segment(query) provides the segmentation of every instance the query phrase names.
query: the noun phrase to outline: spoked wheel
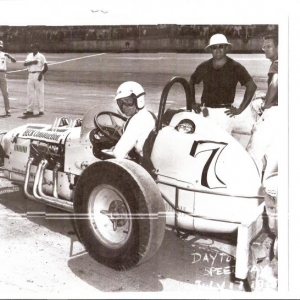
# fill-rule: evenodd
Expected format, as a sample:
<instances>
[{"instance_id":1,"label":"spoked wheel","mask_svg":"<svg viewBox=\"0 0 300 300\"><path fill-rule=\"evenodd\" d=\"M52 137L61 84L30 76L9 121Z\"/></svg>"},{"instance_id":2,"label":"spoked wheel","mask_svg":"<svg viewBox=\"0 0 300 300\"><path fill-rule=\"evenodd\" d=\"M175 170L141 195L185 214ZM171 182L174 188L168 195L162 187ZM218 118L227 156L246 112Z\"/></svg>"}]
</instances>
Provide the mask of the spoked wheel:
<instances>
[{"instance_id":1,"label":"spoked wheel","mask_svg":"<svg viewBox=\"0 0 300 300\"><path fill-rule=\"evenodd\" d=\"M83 172L76 185L74 200L75 221L76 231L79 239L91 256L99 262L116 270L126 270L134 267L150 259L158 250L164 237L165 225L164 204L160 193L152 177L139 165L131 161L113 159L92 164Z\"/></svg>"}]
</instances>

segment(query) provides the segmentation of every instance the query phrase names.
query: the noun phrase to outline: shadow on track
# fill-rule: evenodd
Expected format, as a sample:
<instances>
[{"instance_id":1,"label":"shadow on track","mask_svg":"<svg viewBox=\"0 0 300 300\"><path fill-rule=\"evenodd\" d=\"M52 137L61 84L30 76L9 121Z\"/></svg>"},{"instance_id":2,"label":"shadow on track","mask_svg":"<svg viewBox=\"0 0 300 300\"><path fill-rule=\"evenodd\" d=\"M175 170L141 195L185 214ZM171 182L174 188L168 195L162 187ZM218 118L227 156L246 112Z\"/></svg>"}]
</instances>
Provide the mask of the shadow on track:
<instances>
[{"instance_id":1,"label":"shadow on track","mask_svg":"<svg viewBox=\"0 0 300 300\"><path fill-rule=\"evenodd\" d=\"M235 260L232 255L219 249L215 240L210 237L197 236L178 233L167 228L162 246L154 257L147 262L133 269L126 271L116 271L102 265L89 256L77 239L71 221L64 212L24 198L21 186L17 186L19 190L11 188L8 192L0 196L0 204L14 213L18 214L17 218L21 219L18 223L18 227L11 227L10 232L14 234L14 239L18 239L18 234L25 235L20 226L23 218L32 223L33 232L27 232L33 237L32 244L41 243L39 251L46 245L41 242L45 239L45 234L49 239L52 235L47 230L53 232L53 243L65 245L61 254L53 245L51 252L59 260L63 260L62 253L69 252L67 264L70 270L80 279L98 290L103 292L126 291L146 292L169 291L226 290L240 290L240 285L236 284L233 277ZM35 232L37 225L40 230ZM28 223L26 227L32 227ZM33 251L31 255L37 255ZM227 240L227 244L232 243ZM9 216L6 217L9 222Z\"/></svg>"},{"instance_id":2,"label":"shadow on track","mask_svg":"<svg viewBox=\"0 0 300 300\"><path fill-rule=\"evenodd\" d=\"M41 115L40 115L36 114L38 115L25 116L21 116L17 117L20 119L24 119L24 120L32 118L38 118L43 116Z\"/></svg>"},{"instance_id":3,"label":"shadow on track","mask_svg":"<svg viewBox=\"0 0 300 300\"><path fill-rule=\"evenodd\" d=\"M7 118L10 117L5 114L1 115L0 114L0 118Z\"/></svg>"},{"instance_id":4,"label":"shadow on track","mask_svg":"<svg viewBox=\"0 0 300 300\"><path fill-rule=\"evenodd\" d=\"M115 291L126 291L153 292L168 290L180 291L210 290L244 290L240 282L235 281L234 272L235 260L233 256L220 250L214 246L214 242L206 237L178 235L173 230L166 230L163 244L155 256L149 261L133 269L125 271L115 271L97 263L86 253L82 255L75 256L69 260L68 264L71 270L79 277L98 290L110 292Z\"/></svg>"}]
</instances>

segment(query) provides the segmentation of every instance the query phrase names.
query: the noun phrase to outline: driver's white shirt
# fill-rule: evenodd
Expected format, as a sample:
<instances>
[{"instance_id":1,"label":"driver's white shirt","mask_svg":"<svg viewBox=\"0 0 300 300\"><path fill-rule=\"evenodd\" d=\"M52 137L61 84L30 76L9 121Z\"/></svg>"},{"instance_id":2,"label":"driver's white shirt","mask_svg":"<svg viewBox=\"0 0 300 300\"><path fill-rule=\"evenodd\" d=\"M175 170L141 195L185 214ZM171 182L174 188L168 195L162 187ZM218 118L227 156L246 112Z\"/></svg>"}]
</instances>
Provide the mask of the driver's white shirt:
<instances>
[{"instance_id":1,"label":"driver's white shirt","mask_svg":"<svg viewBox=\"0 0 300 300\"><path fill-rule=\"evenodd\" d=\"M113 151L114 156L119 159L126 158L130 150L134 148L139 155L143 156L142 150L146 139L149 135L151 131L155 126L155 121L151 113L144 108L137 113L127 122L127 126L123 134L118 142L115 147Z\"/></svg>"}]
</instances>

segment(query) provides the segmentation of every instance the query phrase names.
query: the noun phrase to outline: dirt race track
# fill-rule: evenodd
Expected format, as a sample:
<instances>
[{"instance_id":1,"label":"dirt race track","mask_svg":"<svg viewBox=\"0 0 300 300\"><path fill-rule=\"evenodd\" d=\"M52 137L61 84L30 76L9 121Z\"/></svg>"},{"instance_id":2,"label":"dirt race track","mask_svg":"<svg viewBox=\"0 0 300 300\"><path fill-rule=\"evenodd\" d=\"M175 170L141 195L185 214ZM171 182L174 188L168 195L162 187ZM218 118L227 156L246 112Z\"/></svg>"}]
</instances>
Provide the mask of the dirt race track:
<instances>
[{"instance_id":1,"label":"dirt race track","mask_svg":"<svg viewBox=\"0 0 300 300\"><path fill-rule=\"evenodd\" d=\"M232 275L234 266L235 245L234 238L220 239L220 237L188 236L167 229L162 247L154 258L146 263L130 271L118 272L107 268L97 263L86 253L76 237L70 220L61 218L59 211L25 199L21 187L9 183L0 172L0 297L61 298L103 298L102 292L165 292L165 294L155 293L152 297L167 297L171 295L176 298L199 297L199 293L218 291L228 292L235 291L245 292L246 288L239 282L235 282ZM0 132L5 131L27 123L41 123L50 124L58 117L82 118L85 112L94 105L101 103L104 110L114 110L113 97L118 86L124 81L131 80L140 82L146 91L147 107L155 113L158 109L158 105L163 87L173 76L181 76L187 79L199 63L211 56L204 54L168 54L164 53L146 54L45 54L49 64L49 70L45 77L45 116L24 119L22 115L26 108L26 86L27 74L22 64L27 54L14 54L18 61L16 64L9 64L8 80L12 118L0 117ZM260 91L264 91L266 86L266 75L270 62L261 55L235 55L229 55L241 62L253 77ZM185 100L183 90L175 88L168 98L171 105L183 106ZM241 101L244 89L238 85L236 97L237 104ZM122 298L142 297L140 293L123 293ZM276 290L272 282L264 289L269 292ZM4 111L3 101L0 101L0 116ZM201 88L197 88L198 100L201 94ZM112 297L120 297L114 293ZM111 294L105 293L106 298Z\"/></svg>"}]
</instances>

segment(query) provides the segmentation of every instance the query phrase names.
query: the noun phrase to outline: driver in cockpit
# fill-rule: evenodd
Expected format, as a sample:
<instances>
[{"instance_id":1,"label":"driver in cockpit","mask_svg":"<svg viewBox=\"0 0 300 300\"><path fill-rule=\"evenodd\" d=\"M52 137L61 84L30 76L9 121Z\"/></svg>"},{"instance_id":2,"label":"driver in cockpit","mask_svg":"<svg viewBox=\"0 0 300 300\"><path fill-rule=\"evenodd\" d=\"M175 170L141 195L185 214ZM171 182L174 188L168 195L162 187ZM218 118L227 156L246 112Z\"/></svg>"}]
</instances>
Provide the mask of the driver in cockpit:
<instances>
[{"instance_id":1,"label":"driver in cockpit","mask_svg":"<svg viewBox=\"0 0 300 300\"><path fill-rule=\"evenodd\" d=\"M132 81L127 81L120 85L117 91L114 99L117 103L120 113L128 118L125 124L124 123L123 133L120 139L113 149L113 155L118 159L127 158L129 152L134 148L138 155L143 156L143 148L145 141L151 132L155 127L156 120L154 114L148 111L145 107L145 92L143 88L139 83Z\"/></svg>"}]
</instances>

